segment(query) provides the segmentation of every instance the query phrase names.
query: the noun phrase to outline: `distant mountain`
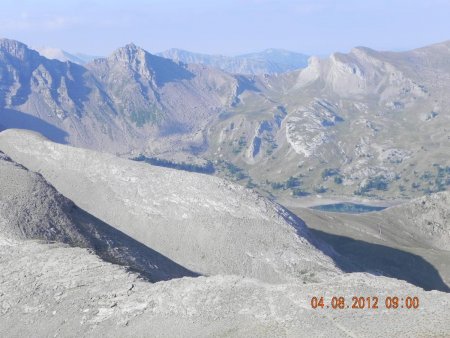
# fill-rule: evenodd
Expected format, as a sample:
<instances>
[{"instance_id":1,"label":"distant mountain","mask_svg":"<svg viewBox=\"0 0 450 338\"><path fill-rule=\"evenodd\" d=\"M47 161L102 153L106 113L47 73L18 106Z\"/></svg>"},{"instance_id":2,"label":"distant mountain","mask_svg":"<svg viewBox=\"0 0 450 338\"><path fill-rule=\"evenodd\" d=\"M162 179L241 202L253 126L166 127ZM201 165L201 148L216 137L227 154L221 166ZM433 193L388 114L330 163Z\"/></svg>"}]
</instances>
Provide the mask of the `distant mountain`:
<instances>
[{"instance_id":1,"label":"distant mountain","mask_svg":"<svg viewBox=\"0 0 450 338\"><path fill-rule=\"evenodd\" d=\"M134 149L145 149L149 141L154 147L162 140L162 147L198 148L204 146L205 138L201 131L214 115L235 103L237 95L248 82L240 77L231 75L220 70L206 68L199 65L184 65L151 54L132 44L116 50L110 57L95 60L84 67L74 63L48 59L21 43L13 40L1 39L0 44L0 74L2 74L0 92L0 124L7 128L28 128L39 132L56 141L114 152L128 152ZM187 139L180 143L180 137ZM163 141L161 134L167 137ZM169 141L171 134L173 143Z\"/></svg>"},{"instance_id":2,"label":"distant mountain","mask_svg":"<svg viewBox=\"0 0 450 338\"><path fill-rule=\"evenodd\" d=\"M212 55L195 53L179 49L171 49L154 55L171 59L178 62L208 65L231 73L242 74L275 74L306 67L309 56L302 54L279 49L268 49L261 52L241 55L234 57L230 57L219 55ZM81 53L70 53L62 49L49 47L34 48L41 55L49 59L54 59L64 62L68 61L82 65L89 63L96 59L103 57L89 55Z\"/></svg>"},{"instance_id":3,"label":"distant mountain","mask_svg":"<svg viewBox=\"0 0 450 338\"><path fill-rule=\"evenodd\" d=\"M308 55L293 52L280 49L268 49L261 52L241 55L231 57L220 55L212 55L195 53L179 49L170 49L157 55L186 63L192 63L203 64L221 69L231 73L248 74L275 74L302 68L307 66Z\"/></svg>"},{"instance_id":4,"label":"distant mountain","mask_svg":"<svg viewBox=\"0 0 450 338\"><path fill-rule=\"evenodd\" d=\"M405 198L450 189L449 135L450 101L447 94L450 90L450 43L446 42L406 52L380 52L362 47L355 48L348 54L336 53L325 59L311 57L306 68L275 75L234 75L214 67L176 61L154 55L132 44L120 48L107 58L97 59L83 66L73 63L47 59L20 42L3 39L0 43L0 125L6 128L23 128L37 131L55 141L132 156L138 153L170 160L174 153L202 157L215 163L217 175L224 176L281 198L295 198L310 194L325 194L331 196L357 196L361 198Z\"/></svg>"},{"instance_id":5,"label":"distant mountain","mask_svg":"<svg viewBox=\"0 0 450 338\"><path fill-rule=\"evenodd\" d=\"M90 62L97 58L101 58L98 56L93 56L81 53L77 53L73 54L58 48L46 47L42 47L40 48L35 48L41 55L49 59L55 59L64 62L68 61L82 65L86 63Z\"/></svg>"},{"instance_id":6,"label":"distant mountain","mask_svg":"<svg viewBox=\"0 0 450 338\"><path fill-rule=\"evenodd\" d=\"M81 60L82 60L83 64L91 62L96 59L103 58L103 56L93 55L86 54L82 53L74 53L73 55L77 58Z\"/></svg>"},{"instance_id":7,"label":"distant mountain","mask_svg":"<svg viewBox=\"0 0 450 338\"><path fill-rule=\"evenodd\" d=\"M257 90L249 91L240 96L240 104L222 120L211 126L209 133L209 156L234 163L252 180L247 182L241 174L233 176L251 185L285 198L294 198L306 195L328 195L338 199L343 195L355 195L361 198L405 198L450 189L450 162L448 155L450 143L448 122L450 118L450 100L446 93L450 91L450 41L406 52L380 52L363 47L355 48L349 54L336 53L325 59L312 57L307 68L267 78L257 83Z\"/></svg>"}]
</instances>

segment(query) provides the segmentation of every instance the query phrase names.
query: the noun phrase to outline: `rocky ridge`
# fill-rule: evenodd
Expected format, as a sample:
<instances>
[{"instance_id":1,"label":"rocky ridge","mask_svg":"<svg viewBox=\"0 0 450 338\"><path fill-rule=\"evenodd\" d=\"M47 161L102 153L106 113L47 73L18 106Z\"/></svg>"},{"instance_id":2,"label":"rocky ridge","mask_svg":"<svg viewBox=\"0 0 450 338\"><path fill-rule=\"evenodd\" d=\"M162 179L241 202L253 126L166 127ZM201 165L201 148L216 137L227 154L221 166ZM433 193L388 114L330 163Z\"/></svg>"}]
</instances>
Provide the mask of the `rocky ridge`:
<instances>
[{"instance_id":1,"label":"rocky ridge","mask_svg":"<svg viewBox=\"0 0 450 338\"><path fill-rule=\"evenodd\" d=\"M8 130L0 133L0 148L16 161L41 174L62 193L88 212L130 237L138 239L141 243L190 270L204 275L233 274L254 278L269 282L278 282L292 280L302 280L306 282L319 281L340 271L329 256L331 252L327 246L311 237L303 222L278 205L245 188L211 176L152 166L118 158L110 155L53 143L33 133L16 130Z\"/></svg>"},{"instance_id":2,"label":"rocky ridge","mask_svg":"<svg viewBox=\"0 0 450 338\"><path fill-rule=\"evenodd\" d=\"M449 118L447 96L450 68L446 61L449 51L448 42L400 53L380 52L359 46L347 54L336 53L325 59L312 58L306 68L281 74L258 76L233 75L208 66L177 62L154 55L132 44L120 48L107 58L101 58L83 66L46 59L17 41L3 39L0 45L0 66L2 73L0 100L1 107L0 124L7 128L23 128L37 131L56 141L129 156L143 154L171 159L195 156L222 163L222 167L231 164L241 170L235 179L244 185L253 186L263 193L285 198L317 193L332 196L360 196L366 198L409 198L447 189L449 184L450 163L441 155L449 145L447 122ZM302 184L291 188L279 189L291 176ZM234 176L222 171L219 164L217 175Z\"/></svg>"},{"instance_id":3,"label":"rocky ridge","mask_svg":"<svg viewBox=\"0 0 450 338\"><path fill-rule=\"evenodd\" d=\"M77 336L120 335L126 337L146 335L180 337L185 336L216 336L220 335L268 337L307 337L325 332L334 336L385 336L391 334L419 336L446 336L450 330L448 319L449 294L436 291L426 292L403 281L364 273L343 273L310 243L315 239L302 222L282 208L234 185L209 176L179 172L164 168L153 168L107 155L53 143L29 132L9 130L0 133L0 149L8 154L0 153L0 281L0 334L5 336L28 335L46 336L51 335ZM170 244L178 247L188 259L194 259L190 251L197 251L184 237L194 238L211 227L220 235L212 240L214 246L208 254L219 251L224 268L216 270L214 276L175 278L189 275L174 275L173 262L149 255L136 240L147 244L151 241L135 228L132 236L128 237L117 229L130 230L134 221L120 226L115 222L111 228L75 205L49 184L47 178L63 192L97 213L104 209L117 211L116 218L127 208L141 218L145 210L152 227L159 224L158 213L166 214L168 223L202 214L204 208L210 209L209 223L206 227L201 218L193 218L197 223L185 233L180 236L172 234ZM344 297L350 308L341 310L311 309L312 296L324 296L326 304L336 295ZM266 263L272 248L283 247L284 254L276 258L278 278L247 269L250 259L265 272L272 265ZM384 299L394 295L402 298L419 297L419 309L385 309ZM350 309L351 300L354 295L370 295L380 298L379 309ZM284 257L297 267L302 260L304 272L294 278L286 278L290 271L285 270ZM152 273L158 283L151 284L126 268L131 265ZM158 177L163 189L148 195L144 188L151 185L152 176ZM431 212L440 200L429 198L424 203L418 200L416 205ZM245 239L245 253L240 252L242 243L235 239L227 240L235 231ZM176 184L178 201L166 184L166 180ZM238 227L231 228L224 218L238 215L233 221ZM202 256L201 263L211 271L215 268ZM277 233L271 233L266 219L277 228ZM147 259L152 264L143 268L139 264ZM334 251L323 246L323 252L333 255ZM96 197L94 192L102 186L106 187ZM23 165L32 167L43 175L28 170ZM112 193L116 188L124 192L120 196ZM239 205L244 209L246 217L240 216ZM196 186L196 178L202 181L201 189ZM147 231L150 224L137 224ZM140 201L139 206L133 202L133 194ZM109 248L109 256L102 253L104 247ZM164 236L164 231L160 228L157 235ZM163 272L171 272L166 281ZM230 250L222 251L224 242ZM242 232L242 228L249 228L251 232ZM85 190L89 184L94 190ZM291 241L294 235L300 240ZM264 237L258 237L261 229Z\"/></svg>"}]
</instances>

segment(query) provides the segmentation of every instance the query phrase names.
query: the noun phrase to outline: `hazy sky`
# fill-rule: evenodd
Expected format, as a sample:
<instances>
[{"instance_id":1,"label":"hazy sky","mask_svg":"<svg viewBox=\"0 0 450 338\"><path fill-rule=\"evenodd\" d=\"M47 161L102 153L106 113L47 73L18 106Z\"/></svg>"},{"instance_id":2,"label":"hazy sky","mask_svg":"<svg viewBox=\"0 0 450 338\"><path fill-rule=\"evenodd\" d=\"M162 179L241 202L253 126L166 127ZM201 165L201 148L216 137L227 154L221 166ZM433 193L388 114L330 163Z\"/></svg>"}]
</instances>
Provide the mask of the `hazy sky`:
<instances>
[{"instance_id":1,"label":"hazy sky","mask_svg":"<svg viewBox=\"0 0 450 338\"><path fill-rule=\"evenodd\" d=\"M44 46L59 47L72 52L83 52L96 55L106 55L118 47L132 42L152 52L175 47L201 52L231 55L271 48L282 48L312 54L327 54L334 51L347 51L352 47L362 45L383 50L404 50L450 39L450 0L244 0L203 1L199 0L62 0L58 1L42 0L0 0L0 36L19 40L31 46Z\"/></svg>"}]
</instances>

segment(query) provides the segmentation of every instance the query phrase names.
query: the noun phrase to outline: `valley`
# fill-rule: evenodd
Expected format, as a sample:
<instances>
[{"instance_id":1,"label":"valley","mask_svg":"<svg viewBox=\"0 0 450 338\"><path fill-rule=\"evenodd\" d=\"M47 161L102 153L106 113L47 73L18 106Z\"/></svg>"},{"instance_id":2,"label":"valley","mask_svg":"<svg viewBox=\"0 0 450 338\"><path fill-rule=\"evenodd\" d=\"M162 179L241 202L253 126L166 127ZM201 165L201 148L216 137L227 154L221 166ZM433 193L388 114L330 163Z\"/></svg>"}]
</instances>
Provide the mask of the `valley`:
<instances>
[{"instance_id":1,"label":"valley","mask_svg":"<svg viewBox=\"0 0 450 338\"><path fill-rule=\"evenodd\" d=\"M1 291L0 334L7 336L27 334L45 336L49 334L71 336L122 335L126 336L145 335L181 337L185 336L254 335L259 337L320 335L324 328L334 336L383 336L391 334L444 335L450 330L447 309L450 304L448 258L448 192L437 194L377 212L355 215L336 214L297 208L290 211L239 185L208 175L158 167L125 159L112 155L55 143L33 132L9 129L0 133L0 187L0 239ZM337 295L349 300L356 295L378 296L383 302L378 309L350 309L342 310L312 309L310 302L313 296L322 296L329 299ZM383 300L394 295L402 299L412 295L420 300L420 309L386 309Z\"/></svg>"},{"instance_id":2,"label":"valley","mask_svg":"<svg viewBox=\"0 0 450 338\"><path fill-rule=\"evenodd\" d=\"M311 195L322 195L330 198L357 197L385 200L389 203L448 189L450 182L450 164L443 154L450 145L447 126L449 115L446 92L450 75L450 66L444 61L450 52L449 43L442 43L406 52L379 52L363 47L354 48L349 54L336 53L325 59L311 57L306 68L273 75L247 75L231 74L205 65L187 64L155 56L132 44L120 48L109 57L97 59L82 66L68 62L46 59L18 42L2 39L1 48L3 79L1 124L7 127L28 126L54 140L88 148L110 152L131 158L141 155L172 161L209 161L217 167L216 174L254 188L269 197L298 199ZM28 70L19 76L17 66Z\"/></svg>"},{"instance_id":3,"label":"valley","mask_svg":"<svg viewBox=\"0 0 450 338\"><path fill-rule=\"evenodd\" d=\"M117 49L107 57L76 56L58 49L32 49L17 40L0 39L0 336L116 336L201 337L234 336L251 337L362 336L445 336L449 335L450 275L450 98L450 41L402 52L379 51L362 47L320 58L276 49L233 57L195 53L174 49L155 55L132 43ZM383 298L380 308L313 308L312 297L351 300L354 296ZM421 301L418 309L385 307L384 299L413 297Z\"/></svg>"}]
</instances>

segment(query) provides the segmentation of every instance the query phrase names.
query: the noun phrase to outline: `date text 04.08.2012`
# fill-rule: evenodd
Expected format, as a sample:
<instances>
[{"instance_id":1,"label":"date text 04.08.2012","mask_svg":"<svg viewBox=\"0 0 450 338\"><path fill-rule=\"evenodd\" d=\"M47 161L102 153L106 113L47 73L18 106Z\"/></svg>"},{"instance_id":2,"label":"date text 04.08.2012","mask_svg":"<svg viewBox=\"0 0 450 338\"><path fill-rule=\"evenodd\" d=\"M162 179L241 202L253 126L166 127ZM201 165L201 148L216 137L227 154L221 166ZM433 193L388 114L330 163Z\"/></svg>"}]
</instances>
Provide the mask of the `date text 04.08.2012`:
<instances>
[{"instance_id":1,"label":"date text 04.08.2012","mask_svg":"<svg viewBox=\"0 0 450 338\"><path fill-rule=\"evenodd\" d=\"M334 296L330 298L326 298L322 296L313 296L310 301L311 307L314 309L335 309L333 310L342 309L377 309L381 308L390 309L418 309L420 302L418 297L414 296L403 296L405 297L393 296L380 297L372 296L368 297L356 296L351 297L351 300L341 296Z\"/></svg>"}]
</instances>

